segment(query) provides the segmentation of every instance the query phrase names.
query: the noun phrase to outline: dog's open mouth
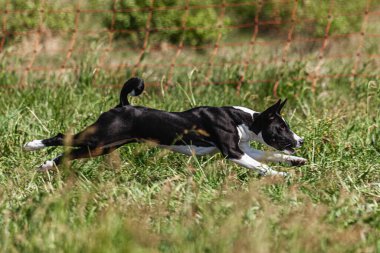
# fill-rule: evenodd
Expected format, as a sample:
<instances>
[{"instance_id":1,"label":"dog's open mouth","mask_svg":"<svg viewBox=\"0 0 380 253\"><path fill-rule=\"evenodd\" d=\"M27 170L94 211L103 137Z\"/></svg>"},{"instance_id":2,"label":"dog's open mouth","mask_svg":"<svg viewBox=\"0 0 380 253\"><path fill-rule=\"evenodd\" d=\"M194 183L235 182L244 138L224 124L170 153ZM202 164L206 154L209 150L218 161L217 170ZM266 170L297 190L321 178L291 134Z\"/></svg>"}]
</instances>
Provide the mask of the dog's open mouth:
<instances>
[{"instance_id":1,"label":"dog's open mouth","mask_svg":"<svg viewBox=\"0 0 380 253\"><path fill-rule=\"evenodd\" d=\"M290 155L295 153L296 152L291 146L290 144L289 146L285 147L283 151L285 151L283 152Z\"/></svg>"}]
</instances>

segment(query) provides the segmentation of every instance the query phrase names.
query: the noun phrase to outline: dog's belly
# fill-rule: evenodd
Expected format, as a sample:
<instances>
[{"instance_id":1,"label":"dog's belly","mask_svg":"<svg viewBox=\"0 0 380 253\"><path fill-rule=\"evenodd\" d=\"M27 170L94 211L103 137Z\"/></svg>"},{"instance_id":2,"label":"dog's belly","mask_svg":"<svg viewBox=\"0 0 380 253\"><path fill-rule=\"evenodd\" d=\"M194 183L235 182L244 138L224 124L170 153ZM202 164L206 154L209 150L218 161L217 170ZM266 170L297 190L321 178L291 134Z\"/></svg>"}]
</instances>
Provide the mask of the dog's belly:
<instances>
[{"instance_id":1,"label":"dog's belly","mask_svg":"<svg viewBox=\"0 0 380 253\"><path fill-rule=\"evenodd\" d=\"M213 154L217 152L218 150L217 148L212 146L208 147L197 146L193 145L160 145L158 146L167 149L187 155L191 156L192 155L198 155L200 156L209 154Z\"/></svg>"}]
</instances>

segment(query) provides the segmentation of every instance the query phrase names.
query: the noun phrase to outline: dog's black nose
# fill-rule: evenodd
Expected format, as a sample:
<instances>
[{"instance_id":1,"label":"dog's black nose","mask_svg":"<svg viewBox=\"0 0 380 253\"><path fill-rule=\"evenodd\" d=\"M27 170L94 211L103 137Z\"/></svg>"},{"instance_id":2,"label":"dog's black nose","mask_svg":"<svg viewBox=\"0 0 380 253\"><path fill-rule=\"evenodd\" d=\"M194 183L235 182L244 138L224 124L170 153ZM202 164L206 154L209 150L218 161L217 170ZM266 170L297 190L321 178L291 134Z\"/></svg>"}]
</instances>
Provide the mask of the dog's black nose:
<instances>
[{"instance_id":1,"label":"dog's black nose","mask_svg":"<svg viewBox=\"0 0 380 253\"><path fill-rule=\"evenodd\" d=\"M299 141L299 145L302 146L304 143L304 139L302 137Z\"/></svg>"}]
</instances>

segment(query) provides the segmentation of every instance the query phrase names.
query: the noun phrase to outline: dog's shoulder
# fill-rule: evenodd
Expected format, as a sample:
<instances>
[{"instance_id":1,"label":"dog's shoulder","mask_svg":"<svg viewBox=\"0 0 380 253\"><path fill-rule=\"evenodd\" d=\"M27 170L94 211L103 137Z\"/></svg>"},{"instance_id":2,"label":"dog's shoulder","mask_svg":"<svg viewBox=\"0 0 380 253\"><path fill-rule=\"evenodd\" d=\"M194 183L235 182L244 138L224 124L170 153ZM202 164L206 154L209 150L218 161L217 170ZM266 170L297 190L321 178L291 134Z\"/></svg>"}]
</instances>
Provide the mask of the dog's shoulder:
<instances>
[{"instance_id":1,"label":"dog's shoulder","mask_svg":"<svg viewBox=\"0 0 380 253\"><path fill-rule=\"evenodd\" d=\"M259 113L255 111L246 107L240 106L232 106L233 109L244 113L252 116L252 117L257 114Z\"/></svg>"},{"instance_id":2,"label":"dog's shoulder","mask_svg":"<svg viewBox=\"0 0 380 253\"><path fill-rule=\"evenodd\" d=\"M232 117L237 124L244 124L251 123L259 113L251 109L245 107L239 106L228 106L224 107L221 108L223 108L227 111L229 112L230 117Z\"/></svg>"}]
</instances>

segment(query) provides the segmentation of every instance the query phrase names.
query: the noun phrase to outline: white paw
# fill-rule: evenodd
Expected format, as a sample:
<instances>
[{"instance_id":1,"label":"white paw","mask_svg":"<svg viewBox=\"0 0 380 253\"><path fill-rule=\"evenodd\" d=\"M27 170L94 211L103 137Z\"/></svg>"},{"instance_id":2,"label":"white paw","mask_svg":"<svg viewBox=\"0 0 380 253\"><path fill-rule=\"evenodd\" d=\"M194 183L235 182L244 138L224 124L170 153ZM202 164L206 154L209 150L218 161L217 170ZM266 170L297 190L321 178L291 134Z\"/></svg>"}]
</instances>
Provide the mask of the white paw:
<instances>
[{"instance_id":1,"label":"white paw","mask_svg":"<svg viewBox=\"0 0 380 253\"><path fill-rule=\"evenodd\" d=\"M33 141L26 143L23 148L26 151L31 151L40 149L45 147L45 146L42 142L41 140L33 140Z\"/></svg>"},{"instance_id":2,"label":"white paw","mask_svg":"<svg viewBox=\"0 0 380 253\"><path fill-rule=\"evenodd\" d=\"M45 171L51 170L51 169L55 168L56 165L55 165L54 161L49 161L51 160L47 161L38 167L38 170L42 172Z\"/></svg>"}]
</instances>

